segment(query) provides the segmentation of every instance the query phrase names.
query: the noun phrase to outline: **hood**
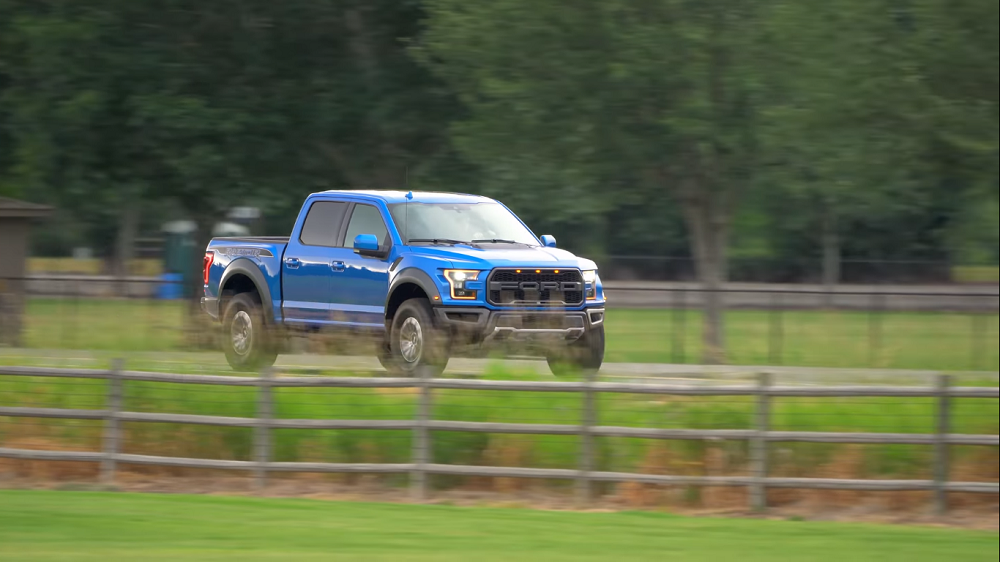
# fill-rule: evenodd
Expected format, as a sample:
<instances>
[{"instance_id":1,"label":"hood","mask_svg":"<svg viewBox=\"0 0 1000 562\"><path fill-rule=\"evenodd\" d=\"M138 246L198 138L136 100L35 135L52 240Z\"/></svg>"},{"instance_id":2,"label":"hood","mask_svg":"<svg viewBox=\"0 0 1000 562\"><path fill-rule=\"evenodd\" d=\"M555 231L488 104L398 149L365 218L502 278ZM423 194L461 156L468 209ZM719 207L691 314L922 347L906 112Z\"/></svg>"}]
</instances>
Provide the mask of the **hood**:
<instances>
[{"instance_id":1,"label":"hood","mask_svg":"<svg viewBox=\"0 0 1000 562\"><path fill-rule=\"evenodd\" d=\"M460 245L452 246L411 246L410 250L415 254L451 261L454 268L489 269L496 267L542 267L549 268L558 267L588 269L596 269L595 263L590 260L578 257L567 251L555 248L515 246L486 244L480 247Z\"/></svg>"}]
</instances>

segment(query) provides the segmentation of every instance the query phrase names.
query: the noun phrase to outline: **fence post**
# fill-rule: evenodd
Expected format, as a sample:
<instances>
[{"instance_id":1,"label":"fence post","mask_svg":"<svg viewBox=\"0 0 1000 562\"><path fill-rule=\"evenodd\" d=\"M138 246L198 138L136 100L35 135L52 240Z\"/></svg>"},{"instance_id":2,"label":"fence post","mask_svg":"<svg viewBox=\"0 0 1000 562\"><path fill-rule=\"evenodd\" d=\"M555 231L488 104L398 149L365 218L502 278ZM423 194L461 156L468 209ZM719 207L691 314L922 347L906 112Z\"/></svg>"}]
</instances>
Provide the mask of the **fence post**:
<instances>
[{"instance_id":1,"label":"fence post","mask_svg":"<svg viewBox=\"0 0 1000 562\"><path fill-rule=\"evenodd\" d=\"M782 292L775 291L771 295L771 309L769 315L769 363L773 365L781 365L783 354L783 329Z\"/></svg>"},{"instance_id":2,"label":"fence post","mask_svg":"<svg viewBox=\"0 0 1000 562\"><path fill-rule=\"evenodd\" d=\"M971 356L971 369L975 370L983 368L985 355L988 328L986 322L987 318L985 313L974 311L972 313Z\"/></svg>"},{"instance_id":3,"label":"fence post","mask_svg":"<svg viewBox=\"0 0 1000 562\"><path fill-rule=\"evenodd\" d=\"M114 484L116 472L116 462L120 447L121 433L119 415L122 410L123 394L123 380L120 376L125 362L121 359L113 359L108 379L105 409L107 413L105 417L102 448L104 456L101 462L100 473L100 480L103 485L109 486Z\"/></svg>"},{"instance_id":4,"label":"fence post","mask_svg":"<svg viewBox=\"0 0 1000 562\"><path fill-rule=\"evenodd\" d=\"M80 313L79 309L80 291L78 287L77 289L73 291L72 303L73 309L71 316L71 327L69 332L71 341L69 348L72 349L77 349L79 329L79 317Z\"/></svg>"},{"instance_id":5,"label":"fence post","mask_svg":"<svg viewBox=\"0 0 1000 562\"><path fill-rule=\"evenodd\" d=\"M13 306L8 304L8 298L6 294L7 288L7 282L6 278L0 277L0 344L16 343L13 335L7 334L13 334L14 330L8 330L6 318L13 318L16 313L13 309Z\"/></svg>"},{"instance_id":6,"label":"fence post","mask_svg":"<svg viewBox=\"0 0 1000 562\"><path fill-rule=\"evenodd\" d=\"M417 407L415 413L415 423L412 436L412 463L414 467L410 474L411 499L415 502L425 502L428 497L428 479L426 467L431 457L431 446L430 433L428 427L432 411L431 372L427 367L418 368L417 376L419 389Z\"/></svg>"},{"instance_id":7,"label":"fence post","mask_svg":"<svg viewBox=\"0 0 1000 562\"><path fill-rule=\"evenodd\" d=\"M680 288L673 291L674 298L674 302L672 318L673 329L672 348L672 361L676 364L681 364L685 363L686 318L686 294L684 288Z\"/></svg>"},{"instance_id":8,"label":"fence post","mask_svg":"<svg viewBox=\"0 0 1000 562\"><path fill-rule=\"evenodd\" d=\"M869 367L877 367L880 359L882 343L882 316L885 303L883 293L871 293L871 303L869 309Z\"/></svg>"},{"instance_id":9,"label":"fence post","mask_svg":"<svg viewBox=\"0 0 1000 562\"><path fill-rule=\"evenodd\" d=\"M750 504L751 509L755 511L764 511L767 506L766 487L764 480L768 474L768 443L763 434L769 430L770 424L770 396L768 390L771 385L771 373L759 373L758 378L754 428L756 433L750 443L750 466L752 482L749 490Z\"/></svg>"},{"instance_id":10,"label":"fence post","mask_svg":"<svg viewBox=\"0 0 1000 562\"><path fill-rule=\"evenodd\" d=\"M578 474L575 484L575 494L578 507L583 507L589 505L592 495L590 475L594 467L594 439L592 431L597 422L596 392L593 385L597 377L596 371L588 370L585 374L580 426L579 431L579 447Z\"/></svg>"},{"instance_id":11,"label":"fence post","mask_svg":"<svg viewBox=\"0 0 1000 562\"><path fill-rule=\"evenodd\" d=\"M271 422L273 418L273 389L272 384L274 377L273 367L269 367L260 372L258 384L257 422L254 435L254 460L257 466L254 470L254 487L257 492L263 492L267 484L267 464L271 458Z\"/></svg>"},{"instance_id":12,"label":"fence post","mask_svg":"<svg viewBox=\"0 0 1000 562\"><path fill-rule=\"evenodd\" d=\"M934 487L933 502L936 515L944 515L948 509L946 486L949 479L950 463L949 446L947 440L950 429L950 403L949 388L951 384L951 375L938 373L935 378L935 387L937 402L935 437L934 448L934 472L933 477Z\"/></svg>"}]
</instances>

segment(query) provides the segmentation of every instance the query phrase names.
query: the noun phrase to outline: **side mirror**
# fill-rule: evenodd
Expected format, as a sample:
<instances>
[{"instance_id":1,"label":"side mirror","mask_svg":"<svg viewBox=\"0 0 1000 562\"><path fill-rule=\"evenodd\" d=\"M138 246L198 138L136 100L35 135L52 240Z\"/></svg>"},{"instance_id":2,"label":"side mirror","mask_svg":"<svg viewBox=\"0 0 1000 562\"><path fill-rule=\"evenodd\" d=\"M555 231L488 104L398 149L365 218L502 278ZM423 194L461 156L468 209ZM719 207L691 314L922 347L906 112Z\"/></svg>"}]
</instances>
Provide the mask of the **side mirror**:
<instances>
[{"instance_id":1,"label":"side mirror","mask_svg":"<svg viewBox=\"0 0 1000 562\"><path fill-rule=\"evenodd\" d=\"M355 237L353 244L354 251L360 255L367 256L381 257L380 247L378 239L374 234L360 234Z\"/></svg>"},{"instance_id":2,"label":"side mirror","mask_svg":"<svg viewBox=\"0 0 1000 562\"><path fill-rule=\"evenodd\" d=\"M541 235L541 241L545 247L556 247L556 240L554 236L550 235Z\"/></svg>"}]
</instances>

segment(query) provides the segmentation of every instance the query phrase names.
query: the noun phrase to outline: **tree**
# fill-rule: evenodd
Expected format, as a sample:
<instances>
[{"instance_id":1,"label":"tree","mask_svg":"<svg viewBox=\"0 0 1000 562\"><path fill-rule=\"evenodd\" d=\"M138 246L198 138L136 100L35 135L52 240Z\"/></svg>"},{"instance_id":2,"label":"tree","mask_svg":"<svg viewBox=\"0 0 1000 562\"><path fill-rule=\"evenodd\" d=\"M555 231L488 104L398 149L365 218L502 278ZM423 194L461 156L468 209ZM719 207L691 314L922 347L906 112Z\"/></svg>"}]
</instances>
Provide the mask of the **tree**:
<instances>
[{"instance_id":1,"label":"tree","mask_svg":"<svg viewBox=\"0 0 1000 562\"><path fill-rule=\"evenodd\" d=\"M22 5L12 22L11 46L16 58L7 103L12 109L18 152L18 182L84 211L93 206L94 223L104 225L108 207L119 217L118 241L124 255L135 232L137 201L175 200L197 224L197 246L207 243L211 226L231 207L261 197L269 207L297 208L306 192L333 187L397 187L404 183L407 170L442 148L448 108L436 82L407 55L402 39L417 32L419 2L305 1L222 0L217 2L93 0L85 3L55 0L35 9Z\"/></svg>"},{"instance_id":2,"label":"tree","mask_svg":"<svg viewBox=\"0 0 1000 562\"><path fill-rule=\"evenodd\" d=\"M658 201L669 193L682 209L699 277L706 291L705 361L723 361L722 290L726 275L726 251L733 209L751 181L757 166L757 118L763 98L757 69L767 61L766 19L770 3L613 0L578 2L573 7L516 0L471 3L460 0L430 0L426 32L417 55L447 81L461 99L469 116L454 126L454 139L462 154L483 169L494 189L514 201L530 201L542 210L589 221L628 203Z\"/></svg>"},{"instance_id":3,"label":"tree","mask_svg":"<svg viewBox=\"0 0 1000 562\"><path fill-rule=\"evenodd\" d=\"M10 117L8 108L2 102L5 92L10 86L10 79L11 65L10 54L11 50L8 42L10 21L14 13L15 3L10 0L0 0L0 196L12 196L17 195L19 191L9 178L14 158L14 152L8 122Z\"/></svg>"},{"instance_id":4,"label":"tree","mask_svg":"<svg viewBox=\"0 0 1000 562\"><path fill-rule=\"evenodd\" d=\"M955 3L927 0L909 2L842 0L835 2L793 2L779 12L772 26L781 43L799 47L778 54L784 72L776 76L783 101L768 110L764 139L769 160L781 165L768 167L768 179L783 187L797 212L795 218L805 215L822 235L827 282L836 281L841 242L857 256L945 259L957 249L948 234L964 224L963 193L981 202L990 186L995 186L997 151L997 6L991 2L967 0ZM777 229L775 234L790 241L810 236Z\"/></svg>"}]
</instances>

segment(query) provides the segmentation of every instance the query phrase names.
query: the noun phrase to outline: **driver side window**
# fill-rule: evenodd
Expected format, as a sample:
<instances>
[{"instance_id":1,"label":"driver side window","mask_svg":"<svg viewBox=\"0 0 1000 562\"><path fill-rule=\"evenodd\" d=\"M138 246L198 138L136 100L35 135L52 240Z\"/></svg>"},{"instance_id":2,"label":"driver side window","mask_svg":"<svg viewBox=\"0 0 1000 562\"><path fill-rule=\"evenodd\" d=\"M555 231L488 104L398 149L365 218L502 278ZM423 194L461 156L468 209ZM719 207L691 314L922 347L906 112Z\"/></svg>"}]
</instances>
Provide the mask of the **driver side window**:
<instances>
[{"instance_id":1,"label":"driver side window","mask_svg":"<svg viewBox=\"0 0 1000 562\"><path fill-rule=\"evenodd\" d=\"M388 231L380 213L376 207L364 204L356 204L352 213L344 241L344 246L348 248L353 247L354 241L357 235L364 234L373 234L380 240L383 247L388 246L390 242Z\"/></svg>"}]
</instances>

